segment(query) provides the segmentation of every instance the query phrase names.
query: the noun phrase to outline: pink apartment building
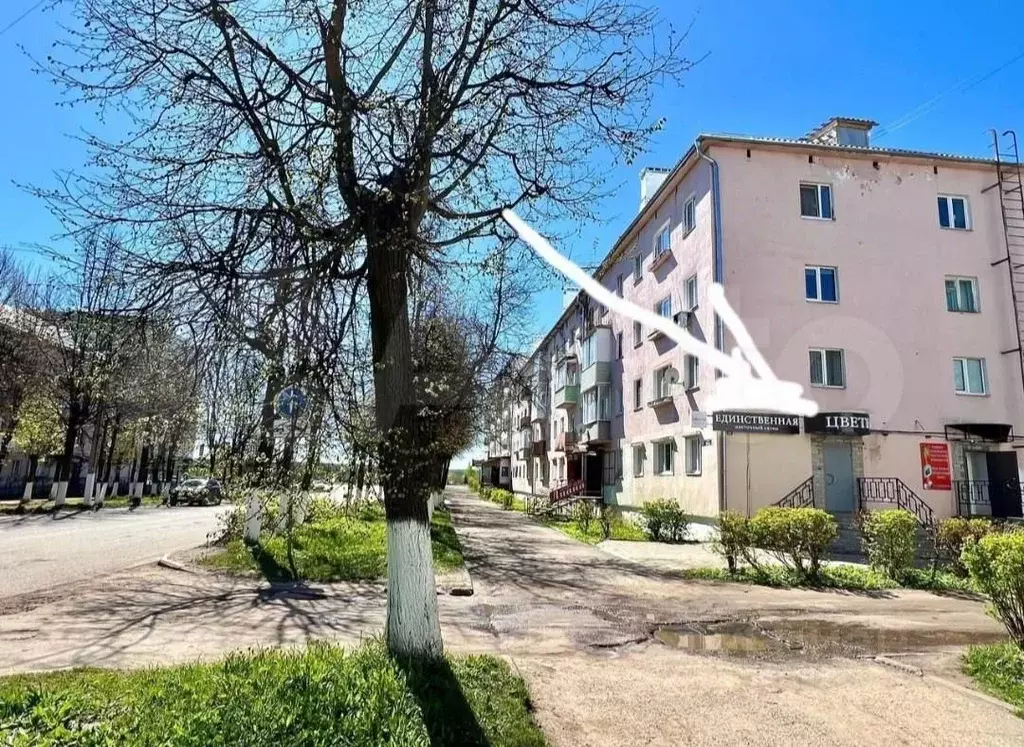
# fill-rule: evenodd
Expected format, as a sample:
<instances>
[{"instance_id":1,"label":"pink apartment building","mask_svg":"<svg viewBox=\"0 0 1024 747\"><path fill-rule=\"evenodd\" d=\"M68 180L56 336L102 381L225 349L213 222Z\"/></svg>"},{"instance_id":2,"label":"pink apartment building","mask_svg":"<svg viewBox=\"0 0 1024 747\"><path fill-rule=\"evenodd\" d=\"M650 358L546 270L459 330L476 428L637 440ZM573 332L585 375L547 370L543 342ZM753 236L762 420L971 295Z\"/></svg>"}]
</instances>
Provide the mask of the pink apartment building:
<instances>
[{"instance_id":1,"label":"pink apartment building","mask_svg":"<svg viewBox=\"0 0 1024 747\"><path fill-rule=\"evenodd\" d=\"M1022 515L1018 449L1024 446L1024 374L1017 300L1024 287L1024 213L1015 145L1007 134L999 161L870 146L871 121L834 118L801 140L702 134L672 170L645 170L641 177L641 209L594 274L606 287L633 302L670 317L725 351L734 345L706 302L706 289L718 280L778 377L801 383L823 412L813 419L741 412L708 413L705 404L716 383L715 370L681 353L673 342L600 308L579 293L529 358L515 364L505 412L494 424L487 465L493 481L533 495L584 493L628 509L655 498L673 498L694 516L712 519L724 508L749 513L769 504L814 505L839 513L891 506L907 507L924 522L958 514Z\"/></svg>"}]
</instances>

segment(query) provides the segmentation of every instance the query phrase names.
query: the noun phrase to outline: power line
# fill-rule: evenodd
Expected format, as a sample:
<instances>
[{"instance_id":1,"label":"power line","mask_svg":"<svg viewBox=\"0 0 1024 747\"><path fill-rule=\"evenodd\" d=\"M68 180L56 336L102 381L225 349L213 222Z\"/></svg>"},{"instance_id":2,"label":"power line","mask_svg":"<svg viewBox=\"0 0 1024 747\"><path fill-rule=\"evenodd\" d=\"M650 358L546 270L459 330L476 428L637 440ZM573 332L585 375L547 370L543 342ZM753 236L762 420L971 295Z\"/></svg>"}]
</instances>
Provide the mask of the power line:
<instances>
[{"instance_id":1,"label":"power line","mask_svg":"<svg viewBox=\"0 0 1024 747\"><path fill-rule=\"evenodd\" d=\"M905 126L927 114L943 99L952 93L965 93L1003 70L1024 57L1024 51L1016 55L986 72L972 78L965 78L950 88L938 94L888 125L880 127L877 132L872 135L872 140L877 140Z\"/></svg>"},{"instance_id":2,"label":"power line","mask_svg":"<svg viewBox=\"0 0 1024 747\"><path fill-rule=\"evenodd\" d=\"M0 35L2 35L8 31L34 11L43 5L47 0L39 0L11 21L0 30Z\"/></svg>"}]
</instances>

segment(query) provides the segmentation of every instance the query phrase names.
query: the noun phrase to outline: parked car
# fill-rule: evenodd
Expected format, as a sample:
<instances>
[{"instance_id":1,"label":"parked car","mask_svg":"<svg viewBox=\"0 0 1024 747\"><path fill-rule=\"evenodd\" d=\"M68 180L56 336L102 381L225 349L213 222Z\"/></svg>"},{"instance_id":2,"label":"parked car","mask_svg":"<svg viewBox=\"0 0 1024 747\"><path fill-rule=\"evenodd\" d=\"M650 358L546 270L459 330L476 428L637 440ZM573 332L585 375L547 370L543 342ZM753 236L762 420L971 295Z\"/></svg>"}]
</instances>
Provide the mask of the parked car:
<instances>
[{"instance_id":1,"label":"parked car","mask_svg":"<svg viewBox=\"0 0 1024 747\"><path fill-rule=\"evenodd\" d=\"M220 504L223 497L220 483L216 479L208 478L192 478L183 482L171 489L168 501L171 506L181 503L192 505L197 504L207 506Z\"/></svg>"},{"instance_id":2,"label":"parked car","mask_svg":"<svg viewBox=\"0 0 1024 747\"><path fill-rule=\"evenodd\" d=\"M333 485L330 483L322 480L312 481L311 488L312 491L317 491L328 492L333 489Z\"/></svg>"}]
</instances>

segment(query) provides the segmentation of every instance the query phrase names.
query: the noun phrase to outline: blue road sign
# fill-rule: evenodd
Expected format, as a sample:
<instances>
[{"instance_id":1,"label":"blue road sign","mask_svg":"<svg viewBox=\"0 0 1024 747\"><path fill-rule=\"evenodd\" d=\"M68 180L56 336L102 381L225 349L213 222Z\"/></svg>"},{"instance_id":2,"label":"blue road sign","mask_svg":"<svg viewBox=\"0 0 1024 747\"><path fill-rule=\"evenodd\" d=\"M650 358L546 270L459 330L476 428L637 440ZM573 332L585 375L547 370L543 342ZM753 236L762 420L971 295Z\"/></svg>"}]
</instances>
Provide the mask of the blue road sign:
<instances>
[{"instance_id":1,"label":"blue road sign","mask_svg":"<svg viewBox=\"0 0 1024 747\"><path fill-rule=\"evenodd\" d=\"M303 392L295 387L287 387L278 394L277 401L277 407L279 415L286 418L297 418L304 412L306 405L306 398Z\"/></svg>"}]
</instances>

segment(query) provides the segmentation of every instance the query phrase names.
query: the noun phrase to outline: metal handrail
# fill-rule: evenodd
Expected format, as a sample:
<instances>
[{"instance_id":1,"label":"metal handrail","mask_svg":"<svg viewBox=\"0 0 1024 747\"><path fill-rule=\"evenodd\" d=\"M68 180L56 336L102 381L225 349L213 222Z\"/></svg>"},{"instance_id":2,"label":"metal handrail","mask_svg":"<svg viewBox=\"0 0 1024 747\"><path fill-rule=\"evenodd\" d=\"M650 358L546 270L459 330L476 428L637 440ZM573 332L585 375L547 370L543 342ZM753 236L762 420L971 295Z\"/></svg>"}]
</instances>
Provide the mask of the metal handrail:
<instances>
[{"instance_id":1,"label":"metal handrail","mask_svg":"<svg viewBox=\"0 0 1024 747\"><path fill-rule=\"evenodd\" d=\"M815 502L814 499L813 476L805 480L774 504L776 507L792 508L813 507Z\"/></svg>"},{"instance_id":2,"label":"metal handrail","mask_svg":"<svg viewBox=\"0 0 1024 747\"><path fill-rule=\"evenodd\" d=\"M859 498L859 503L861 510L866 510L867 505L873 503L883 503L894 504L899 508L907 511L914 515L920 525L926 528L934 527L934 513L931 507L915 493L899 478L887 477L863 477L857 479Z\"/></svg>"}]
</instances>

